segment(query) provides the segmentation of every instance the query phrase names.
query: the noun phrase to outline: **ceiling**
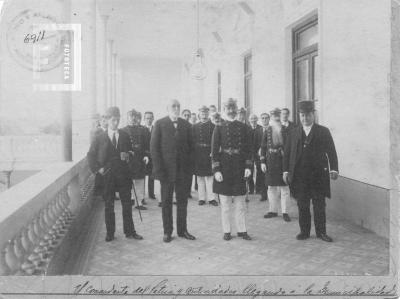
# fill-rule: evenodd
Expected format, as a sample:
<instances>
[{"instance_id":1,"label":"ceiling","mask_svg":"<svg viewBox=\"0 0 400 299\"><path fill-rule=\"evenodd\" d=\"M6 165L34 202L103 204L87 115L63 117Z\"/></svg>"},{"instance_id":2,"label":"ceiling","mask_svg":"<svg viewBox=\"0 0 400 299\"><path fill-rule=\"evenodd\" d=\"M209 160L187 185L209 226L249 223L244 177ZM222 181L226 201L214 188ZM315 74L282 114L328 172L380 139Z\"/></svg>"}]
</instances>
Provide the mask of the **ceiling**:
<instances>
[{"instance_id":1,"label":"ceiling","mask_svg":"<svg viewBox=\"0 0 400 299\"><path fill-rule=\"evenodd\" d=\"M108 26L108 36L114 40L116 49L121 58L149 56L153 57L186 59L191 58L197 47L197 0L97 0L100 14L110 15ZM253 12L251 7L254 0L241 1L231 0L200 0L200 47L204 48L206 53L216 57L228 49L233 49L232 45L239 43L248 38Z\"/></svg>"}]
</instances>

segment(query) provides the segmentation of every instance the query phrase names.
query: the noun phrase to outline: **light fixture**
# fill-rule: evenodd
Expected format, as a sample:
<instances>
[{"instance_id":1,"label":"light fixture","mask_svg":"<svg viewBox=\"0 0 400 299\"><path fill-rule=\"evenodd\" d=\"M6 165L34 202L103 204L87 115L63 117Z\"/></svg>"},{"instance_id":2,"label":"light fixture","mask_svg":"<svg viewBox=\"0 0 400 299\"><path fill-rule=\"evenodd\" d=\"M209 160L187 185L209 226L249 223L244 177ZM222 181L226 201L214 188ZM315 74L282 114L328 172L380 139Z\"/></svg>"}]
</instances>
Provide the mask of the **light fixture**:
<instances>
[{"instance_id":1,"label":"light fixture","mask_svg":"<svg viewBox=\"0 0 400 299\"><path fill-rule=\"evenodd\" d=\"M199 41L200 37L200 33L199 10L199 0L197 0L197 49L194 55L193 61L190 67L190 75L193 79L198 80L202 80L206 78L207 74L207 69L204 60L204 55L203 51L200 47L200 43Z\"/></svg>"}]
</instances>

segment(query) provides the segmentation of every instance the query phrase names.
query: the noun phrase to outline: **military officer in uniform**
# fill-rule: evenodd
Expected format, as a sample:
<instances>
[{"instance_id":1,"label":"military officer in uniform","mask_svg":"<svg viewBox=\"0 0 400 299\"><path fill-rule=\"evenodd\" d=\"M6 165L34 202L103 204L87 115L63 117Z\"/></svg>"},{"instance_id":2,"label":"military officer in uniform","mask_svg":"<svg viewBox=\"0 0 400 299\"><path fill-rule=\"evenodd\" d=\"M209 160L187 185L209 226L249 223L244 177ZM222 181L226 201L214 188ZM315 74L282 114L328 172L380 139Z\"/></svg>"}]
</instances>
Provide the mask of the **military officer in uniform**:
<instances>
[{"instance_id":1,"label":"military officer in uniform","mask_svg":"<svg viewBox=\"0 0 400 299\"><path fill-rule=\"evenodd\" d=\"M107 243L114 239L115 227L115 221L114 204L115 192L119 192L122 206L123 226L123 230L126 238L143 239L142 236L138 235L135 230L132 215L131 190L132 182L129 175L129 168L127 163L129 159L132 148L129 137L125 131L118 129L120 118L120 112L118 107L110 107L106 113L106 117L108 124L108 130L95 136L87 155L88 163L91 171L102 176L104 180L103 196L105 203L105 221L107 234L105 239Z\"/></svg>"},{"instance_id":2,"label":"military officer in uniform","mask_svg":"<svg viewBox=\"0 0 400 299\"><path fill-rule=\"evenodd\" d=\"M133 180L132 198L133 200L135 195L138 197L136 198L138 205L135 207L138 209L144 210L148 209L142 205L145 204L144 198L145 196L145 186L146 166L149 162L150 153L149 150L149 140L148 142L149 135L146 128L140 125L141 113L133 109L128 112L128 125L124 129L125 132L128 133L132 148L133 155L129 162L129 166L132 180Z\"/></svg>"},{"instance_id":3,"label":"military officer in uniform","mask_svg":"<svg viewBox=\"0 0 400 299\"><path fill-rule=\"evenodd\" d=\"M289 188L283 180L282 177L282 170L284 142L282 132L282 126L280 120L281 109L277 108L270 112L272 118L269 126L263 135L261 143L261 168L265 175L266 183L268 187L269 211L263 218L272 218L278 216L278 204L281 203L281 209L284 221L289 222L291 220L288 214L288 207L290 200L290 192Z\"/></svg>"},{"instance_id":4,"label":"military officer in uniform","mask_svg":"<svg viewBox=\"0 0 400 299\"><path fill-rule=\"evenodd\" d=\"M326 226L325 197L330 198L330 178L336 180L338 176L338 162L337 155L333 139L328 128L315 123L314 106L314 101L302 101L298 103L299 119L302 124L291 130L289 137L285 145L283 160L283 180L290 185L290 189L298 204L300 233L295 237L299 240L304 240L310 237L311 224L310 201L311 199L313 204L315 229L317 238L327 242L332 242L332 239L326 233Z\"/></svg>"},{"instance_id":5,"label":"military officer in uniform","mask_svg":"<svg viewBox=\"0 0 400 299\"><path fill-rule=\"evenodd\" d=\"M213 191L220 195L222 226L224 234L224 240L231 240L230 207L233 200L235 207L235 217L238 236L246 240L252 240L247 232L246 223L245 197L246 193L246 180L251 175L252 159L252 151L251 134L247 125L235 119L238 110L236 100L230 98L224 104L224 111L227 117L221 125L215 127L212 139L212 165L214 176Z\"/></svg>"},{"instance_id":6,"label":"military officer in uniform","mask_svg":"<svg viewBox=\"0 0 400 299\"><path fill-rule=\"evenodd\" d=\"M150 143L151 133L153 129L154 114L150 111L146 111L144 114L144 126L147 130L148 136L147 140L149 144L145 146L149 149L150 147ZM150 158L149 162L146 166L146 173L148 176L148 192L149 198L154 199L156 199L154 191L154 179L152 176L152 164L151 157L148 158Z\"/></svg>"},{"instance_id":7,"label":"military officer in uniform","mask_svg":"<svg viewBox=\"0 0 400 299\"><path fill-rule=\"evenodd\" d=\"M198 191L199 199L198 204L203 205L207 202L212 205L219 206L212 191L213 181L213 175L211 165L211 141L212 135L215 125L210 121L208 113L210 109L206 106L202 106L199 111L200 122L193 125L194 153L194 164L195 162L194 170L198 183Z\"/></svg>"},{"instance_id":8,"label":"military officer in uniform","mask_svg":"<svg viewBox=\"0 0 400 299\"><path fill-rule=\"evenodd\" d=\"M252 169L254 173L250 176L249 183L249 193L251 194L255 193L260 194L262 189L261 187L264 182L264 176L261 170L260 165L260 161L259 150L261 146L262 132L262 127L258 123L258 118L256 114L251 114L249 118L250 128L252 134L253 146L253 151L254 165Z\"/></svg>"}]
</instances>

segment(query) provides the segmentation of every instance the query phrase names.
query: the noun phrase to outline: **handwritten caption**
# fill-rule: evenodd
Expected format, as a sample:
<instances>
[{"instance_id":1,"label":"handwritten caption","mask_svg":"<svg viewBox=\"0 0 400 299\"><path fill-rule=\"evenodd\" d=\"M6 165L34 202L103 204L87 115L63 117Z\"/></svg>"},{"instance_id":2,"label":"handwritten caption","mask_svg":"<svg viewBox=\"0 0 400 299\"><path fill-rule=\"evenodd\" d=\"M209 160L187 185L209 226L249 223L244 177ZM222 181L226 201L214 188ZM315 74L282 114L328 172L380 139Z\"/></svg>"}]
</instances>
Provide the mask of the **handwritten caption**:
<instances>
[{"instance_id":1,"label":"handwritten caption","mask_svg":"<svg viewBox=\"0 0 400 299\"><path fill-rule=\"evenodd\" d=\"M302 290L289 290L281 288L277 290L271 290L265 289L255 283L251 283L242 288L233 287L230 285L217 285L211 288L203 286L192 286L183 288L175 285L167 279L163 279L154 283L142 286L118 285L114 284L107 288L100 288L96 287L88 280L74 287L74 294L77 295L155 295L165 295L174 297L186 295L207 295L230 296L247 296L253 298L264 296L306 295L319 295L342 296L393 296L396 291L396 284L391 287L385 285L379 286L372 286L367 289L362 289L362 287L353 287L347 290L335 290L330 288L331 282L326 282L322 288L315 285L317 284L311 284Z\"/></svg>"}]
</instances>

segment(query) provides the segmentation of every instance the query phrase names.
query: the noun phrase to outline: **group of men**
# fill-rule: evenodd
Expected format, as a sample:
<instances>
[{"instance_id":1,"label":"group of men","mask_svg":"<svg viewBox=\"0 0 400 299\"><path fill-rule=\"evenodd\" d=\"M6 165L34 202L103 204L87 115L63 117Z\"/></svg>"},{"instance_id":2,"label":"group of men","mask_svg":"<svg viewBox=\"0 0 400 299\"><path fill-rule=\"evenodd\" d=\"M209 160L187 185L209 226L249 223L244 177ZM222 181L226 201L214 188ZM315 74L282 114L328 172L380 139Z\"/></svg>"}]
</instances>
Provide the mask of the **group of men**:
<instances>
[{"instance_id":1,"label":"group of men","mask_svg":"<svg viewBox=\"0 0 400 299\"><path fill-rule=\"evenodd\" d=\"M105 203L106 241L113 241L115 230L114 199L117 191L121 200L124 232L127 238L143 239L135 231L132 218L132 198L137 200L136 208L143 209L145 176L149 174L149 197L154 198L154 179L160 181L162 217L164 231L163 242L172 241L173 223L172 211L174 192L177 206L176 230L178 236L190 240L196 239L187 229L187 207L194 174L196 178L200 205L209 204L216 206L220 203L223 240L232 240L230 207L233 203L237 235L246 240L252 240L247 232L245 203L249 193L261 193L261 201L269 200L269 210L265 218L278 217L279 200L284 220L291 221L287 210L291 192L298 203L300 232L297 236L298 241L310 237L311 224L310 199L313 203L316 237L328 242L333 241L326 233L325 198L330 196L330 178L336 179L338 175L338 165L335 147L328 129L315 123L313 101L300 101L298 107L300 124L296 127L289 119L289 110L275 108L270 114L262 113L260 126L256 115L250 115L248 124L246 117L246 110L238 108L236 100L229 98L223 105L223 119L214 106L202 106L196 114L186 109L181 112L178 100L169 100L167 107L168 115L152 124L154 118L151 112L145 112L145 126L140 126L141 114L134 110L128 112L128 126L119 130L120 113L118 107L110 107L104 116L102 128L95 130L87 157L91 169L103 183L102 193Z\"/></svg>"}]
</instances>

